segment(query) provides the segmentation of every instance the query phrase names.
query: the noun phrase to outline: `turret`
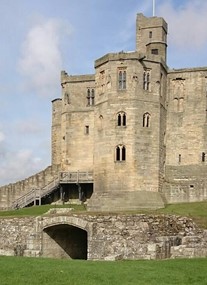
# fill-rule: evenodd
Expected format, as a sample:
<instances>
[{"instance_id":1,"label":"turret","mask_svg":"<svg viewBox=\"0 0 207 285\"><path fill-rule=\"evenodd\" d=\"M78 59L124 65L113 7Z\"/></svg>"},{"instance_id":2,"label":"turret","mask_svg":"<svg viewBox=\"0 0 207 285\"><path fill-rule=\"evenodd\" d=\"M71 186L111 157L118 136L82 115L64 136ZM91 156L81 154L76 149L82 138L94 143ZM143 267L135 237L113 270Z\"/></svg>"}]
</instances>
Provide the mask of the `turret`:
<instances>
[{"instance_id":1,"label":"turret","mask_svg":"<svg viewBox=\"0 0 207 285\"><path fill-rule=\"evenodd\" d=\"M167 24L163 18L159 17L154 17L148 18L146 17L142 14L137 14L136 33L136 50L140 53L147 57L147 58L156 60L163 59L166 63L166 57L167 37Z\"/></svg>"}]
</instances>

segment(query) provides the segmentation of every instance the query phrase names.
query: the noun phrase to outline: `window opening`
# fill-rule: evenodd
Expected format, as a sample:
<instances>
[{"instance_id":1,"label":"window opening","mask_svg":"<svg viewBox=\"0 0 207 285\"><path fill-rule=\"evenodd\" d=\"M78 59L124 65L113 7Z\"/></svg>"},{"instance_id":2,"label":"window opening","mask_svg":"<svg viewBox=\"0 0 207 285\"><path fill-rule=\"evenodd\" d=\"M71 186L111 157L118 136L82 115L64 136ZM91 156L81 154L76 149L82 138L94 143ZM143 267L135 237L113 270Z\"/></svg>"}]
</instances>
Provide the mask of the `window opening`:
<instances>
[{"instance_id":1,"label":"window opening","mask_svg":"<svg viewBox=\"0 0 207 285\"><path fill-rule=\"evenodd\" d=\"M126 114L124 112L123 117L123 126L126 126Z\"/></svg>"},{"instance_id":2,"label":"window opening","mask_svg":"<svg viewBox=\"0 0 207 285\"><path fill-rule=\"evenodd\" d=\"M118 81L118 86L120 90L122 90L126 89L126 70L119 70Z\"/></svg>"},{"instance_id":3,"label":"window opening","mask_svg":"<svg viewBox=\"0 0 207 285\"><path fill-rule=\"evenodd\" d=\"M126 149L124 145L119 145L117 146L116 147L116 152L115 157L116 155L116 161L121 161L119 162L124 161L126 160Z\"/></svg>"},{"instance_id":4,"label":"window opening","mask_svg":"<svg viewBox=\"0 0 207 285\"><path fill-rule=\"evenodd\" d=\"M126 114L123 112L119 112L117 118L117 125L120 126L126 126Z\"/></svg>"},{"instance_id":5,"label":"window opening","mask_svg":"<svg viewBox=\"0 0 207 285\"><path fill-rule=\"evenodd\" d=\"M87 106L93 106L95 102L95 93L94 89L89 89L88 87L87 94Z\"/></svg>"},{"instance_id":6,"label":"window opening","mask_svg":"<svg viewBox=\"0 0 207 285\"><path fill-rule=\"evenodd\" d=\"M149 113L145 113L143 116L143 127L148 127L146 128L150 127L150 119L151 115Z\"/></svg>"},{"instance_id":7,"label":"window opening","mask_svg":"<svg viewBox=\"0 0 207 285\"><path fill-rule=\"evenodd\" d=\"M88 135L89 133L89 126L87 124L85 127L85 134Z\"/></svg>"},{"instance_id":8,"label":"window opening","mask_svg":"<svg viewBox=\"0 0 207 285\"><path fill-rule=\"evenodd\" d=\"M205 156L206 156L205 152L202 152L202 162L205 162Z\"/></svg>"},{"instance_id":9,"label":"window opening","mask_svg":"<svg viewBox=\"0 0 207 285\"><path fill-rule=\"evenodd\" d=\"M158 55L159 54L158 49L152 49L151 52L151 54Z\"/></svg>"},{"instance_id":10,"label":"window opening","mask_svg":"<svg viewBox=\"0 0 207 285\"><path fill-rule=\"evenodd\" d=\"M143 89L149 91L150 89L150 71L144 71L143 76Z\"/></svg>"},{"instance_id":11,"label":"window opening","mask_svg":"<svg viewBox=\"0 0 207 285\"><path fill-rule=\"evenodd\" d=\"M181 162L181 154L179 154L178 161L180 164Z\"/></svg>"},{"instance_id":12,"label":"window opening","mask_svg":"<svg viewBox=\"0 0 207 285\"><path fill-rule=\"evenodd\" d=\"M152 38L152 31L149 31L149 38Z\"/></svg>"},{"instance_id":13,"label":"window opening","mask_svg":"<svg viewBox=\"0 0 207 285\"><path fill-rule=\"evenodd\" d=\"M124 145L122 148L122 161L125 161L126 159L126 150Z\"/></svg>"}]
</instances>

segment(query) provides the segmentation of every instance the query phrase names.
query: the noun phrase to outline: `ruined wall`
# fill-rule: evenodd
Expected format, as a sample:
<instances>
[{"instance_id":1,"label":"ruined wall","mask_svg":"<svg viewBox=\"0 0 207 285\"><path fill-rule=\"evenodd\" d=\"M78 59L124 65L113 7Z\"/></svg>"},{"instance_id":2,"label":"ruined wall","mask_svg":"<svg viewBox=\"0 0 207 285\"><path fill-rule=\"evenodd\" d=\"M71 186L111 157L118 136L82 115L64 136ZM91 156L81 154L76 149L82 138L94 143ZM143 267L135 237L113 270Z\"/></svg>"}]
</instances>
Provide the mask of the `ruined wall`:
<instances>
[{"instance_id":1,"label":"ruined wall","mask_svg":"<svg viewBox=\"0 0 207 285\"><path fill-rule=\"evenodd\" d=\"M198 228L191 219L187 218L174 216L150 215L99 215L83 214L79 215L75 214L64 214L65 209L55 209L49 215L33 218L4 218L0 219L0 255L40 256L62 258L79 258L86 251L87 259L92 260L140 259L157 259L187 257L207 257L207 232ZM72 248L69 244L73 244Z\"/></svg>"}]
</instances>

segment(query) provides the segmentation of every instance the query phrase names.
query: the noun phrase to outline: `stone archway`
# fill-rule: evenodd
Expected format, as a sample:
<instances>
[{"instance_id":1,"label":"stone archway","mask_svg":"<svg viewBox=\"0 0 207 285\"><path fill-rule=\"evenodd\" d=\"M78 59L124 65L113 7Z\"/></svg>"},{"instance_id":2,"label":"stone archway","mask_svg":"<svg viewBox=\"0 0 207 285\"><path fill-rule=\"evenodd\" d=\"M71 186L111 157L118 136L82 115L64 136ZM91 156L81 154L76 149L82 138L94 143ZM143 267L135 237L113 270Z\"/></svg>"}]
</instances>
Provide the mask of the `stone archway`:
<instances>
[{"instance_id":1,"label":"stone archway","mask_svg":"<svg viewBox=\"0 0 207 285\"><path fill-rule=\"evenodd\" d=\"M43 232L42 249L42 256L46 257L61 258L78 259L82 259L87 260L87 252L88 236L87 231L76 226L68 224L57 224L44 228Z\"/></svg>"}]
</instances>

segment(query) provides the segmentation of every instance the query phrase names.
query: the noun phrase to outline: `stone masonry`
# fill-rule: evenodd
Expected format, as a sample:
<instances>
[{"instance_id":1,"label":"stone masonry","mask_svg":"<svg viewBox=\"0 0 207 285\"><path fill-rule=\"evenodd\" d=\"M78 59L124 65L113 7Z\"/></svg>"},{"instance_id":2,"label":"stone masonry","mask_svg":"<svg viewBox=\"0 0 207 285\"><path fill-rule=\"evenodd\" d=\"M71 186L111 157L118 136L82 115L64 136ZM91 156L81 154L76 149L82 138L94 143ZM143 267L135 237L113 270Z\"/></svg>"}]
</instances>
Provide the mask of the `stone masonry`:
<instances>
[{"instance_id":1,"label":"stone masonry","mask_svg":"<svg viewBox=\"0 0 207 285\"><path fill-rule=\"evenodd\" d=\"M100 260L135 259L155 259L178 258L207 257L207 231L199 229L189 218L175 216L153 215L121 215L109 214L105 215L85 214L72 214L62 211L67 211L67 209L54 209L53 211L43 216L35 218L30 217L20 218L4 218L0 219L0 255L17 255L22 256L68 258L77 259Z\"/></svg>"}]
</instances>

